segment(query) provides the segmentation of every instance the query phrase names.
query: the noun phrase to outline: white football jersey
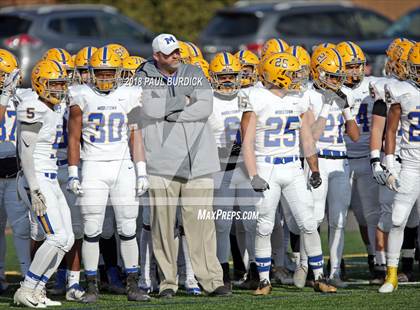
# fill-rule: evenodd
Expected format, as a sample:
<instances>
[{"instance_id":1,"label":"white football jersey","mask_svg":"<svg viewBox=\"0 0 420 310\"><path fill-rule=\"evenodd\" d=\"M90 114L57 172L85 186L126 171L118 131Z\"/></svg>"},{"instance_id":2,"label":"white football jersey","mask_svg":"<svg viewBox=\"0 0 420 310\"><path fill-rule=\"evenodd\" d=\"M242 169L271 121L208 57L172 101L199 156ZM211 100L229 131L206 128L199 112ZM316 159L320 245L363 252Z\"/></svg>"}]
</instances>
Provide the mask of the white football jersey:
<instances>
[{"instance_id":1,"label":"white football jersey","mask_svg":"<svg viewBox=\"0 0 420 310\"><path fill-rule=\"evenodd\" d=\"M345 135L345 139L347 150L347 155L350 157L367 157L370 153L370 136L372 120L372 114L373 106L375 101L370 94L369 87L369 83L374 83L379 78L370 76L369 77L365 77L357 88L351 89L344 86L342 90L346 95L350 94L353 98L353 102L352 111L359 127L360 137L357 142L353 142L348 135Z\"/></svg>"},{"instance_id":2,"label":"white football jersey","mask_svg":"<svg viewBox=\"0 0 420 310\"><path fill-rule=\"evenodd\" d=\"M420 93L419 88L409 82L402 82L396 87L392 87L389 91L388 97L391 103L399 103L401 106L401 117L402 137L400 146L402 155L404 153L404 149L416 149L420 150ZM416 159L420 160L420 151L417 154Z\"/></svg>"},{"instance_id":3,"label":"white football jersey","mask_svg":"<svg viewBox=\"0 0 420 310\"><path fill-rule=\"evenodd\" d=\"M239 102L241 99L240 94L231 100L223 100L215 96L213 98L213 111L208 120L211 128L216 140L217 147L223 147L230 146L234 143L241 143L240 129L240 125L242 114L242 112L239 108ZM224 159L220 158L221 162L227 162L228 158Z\"/></svg>"},{"instance_id":4,"label":"white football jersey","mask_svg":"<svg viewBox=\"0 0 420 310\"><path fill-rule=\"evenodd\" d=\"M301 97L288 95L282 98L276 95L264 88L254 87L248 94L249 103L242 108L244 112L249 111L255 112L257 120L256 127L256 133L255 150L256 156L270 156L283 157L300 156L299 138L301 123L301 115L309 109L309 102L306 96Z\"/></svg>"},{"instance_id":5,"label":"white football jersey","mask_svg":"<svg viewBox=\"0 0 420 310\"><path fill-rule=\"evenodd\" d=\"M30 89L17 88L15 96L14 96L9 99L7 107L3 118L0 124L0 159L5 158L12 157L16 157L16 134L17 136L16 128L17 122L16 111L16 107L23 98L29 98L27 97L37 98L37 94Z\"/></svg>"},{"instance_id":6,"label":"white football jersey","mask_svg":"<svg viewBox=\"0 0 420 310\"><path fill-rule=\"evenodd\" d=\"M345 152L346 150L346 142L344 138L345 126L345 121L342 112L343 107L343 103L338 101L342 99L337 99L332 103L324 131L317 143L318 150L327 150ZM324 96L321 92L317 90L313 88L309 89L305 92L310 99L310 107L315 115L315 119L317 119L322 109L325 100ZM352 97L346 94L350 107L353 101Z\"/></svg>"},{"instance_id":7,"label":"white football jersey","mask_svg":"<svg viewBox=\"0 0 420 310\"><path fill-rule=\"evenodd\" d=\"M41 101L32 97L27 97L22 100L17 107L17 118L19 123L41 123L42 126L38 134L37 140L33 155L35 170L37 172L57 172L57 159L56 155L58 147L58 144L62 136L63 127L62 120L64 112L62 105L58 104L54 106L54 111ZM23 139L19 139L19 143L26 143Z\"/></svg>"},{"instance_id":8,"label":"white football jersey","mask_svg":"<svg viewBox=\"0 0 420 310\"><path fill-rule=\"evenodd\" d=\"M370 82L369 86L371 95L374 99L374 101L381 100L385 102L387 107L387 113L391 105L390 98L387 98L387 94L385 91L385 85L387 85L387 88L391 90L398 88L400 83L404 83L402 82L393 77L380 77ZM399 154L402 135L401 123L399 127L396 138L396 149L395 154Z\"/></svg>"},{"instance_id":9,"label":"white football jersey","mask_svg":"<svg viewBox=\"0 0 420 310\"><path fill-rule=\"evenodd\" d=\"M122 86L108 94L102 94L85 85L79 85L72 88L69 93L70 105L78 105L83 113L82 135L83 143L81 155L84 161L88 160L97 161L104 161L130 159L129 141L128 114L134 107L140 107L141 88L136 87Z\"/></svg>"}]
</instances>

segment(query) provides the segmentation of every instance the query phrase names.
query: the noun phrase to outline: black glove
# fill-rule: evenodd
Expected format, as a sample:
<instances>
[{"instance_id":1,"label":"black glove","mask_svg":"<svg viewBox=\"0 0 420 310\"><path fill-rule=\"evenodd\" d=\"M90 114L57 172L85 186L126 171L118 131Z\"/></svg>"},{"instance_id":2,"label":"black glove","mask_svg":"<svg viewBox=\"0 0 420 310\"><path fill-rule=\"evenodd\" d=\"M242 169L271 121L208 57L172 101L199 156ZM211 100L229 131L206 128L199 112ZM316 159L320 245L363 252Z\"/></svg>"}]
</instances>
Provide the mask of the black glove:
<instances>
[{"instance_id":1,"label":"black glove","mask_svg":"<svg viewBox=\"0 0 420 310\"><path fill-rule=\"evenodd\" d=\"M256 175L252 178L251 183L251 185L253 188L255 192L263 192L268 189L269 189L269 184L263 179L260 176Z\"/></svg>"},{"instance_id":2,"label":"black glove","mask_svg":"<svg viewBox=\"0 0 420 310\"><path fill-rule=\"evenodd\" d=\"M241 149L241 145L240 145L236 143L234 143L231 149L230 156L237 156L235 157L239 156Z\"/></svg>"},{"instance_id":3,"label":"black glove","mask_svg":"<svg viewBox=\"0 0 420 310\"><path fill-rule=\"evenodd\" d=\"M319 187L322 183L322 180L319 172L313 172L310 177L309 182L310 185L315 189Z\"/></svg>"}]
</instances>

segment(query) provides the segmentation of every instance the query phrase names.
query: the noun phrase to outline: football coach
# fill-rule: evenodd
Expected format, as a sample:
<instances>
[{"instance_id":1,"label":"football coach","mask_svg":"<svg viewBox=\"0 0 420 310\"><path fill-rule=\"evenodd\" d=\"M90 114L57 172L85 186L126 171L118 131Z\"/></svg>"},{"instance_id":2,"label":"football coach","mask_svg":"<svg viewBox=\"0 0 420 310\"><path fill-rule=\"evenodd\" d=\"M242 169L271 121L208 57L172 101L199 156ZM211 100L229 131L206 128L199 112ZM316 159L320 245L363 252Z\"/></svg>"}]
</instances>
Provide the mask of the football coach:
<instances>
[{"instance_id":1,"label":"football coach","mask_svg":"<svg viewBox=\"0 0 420 310\"><path fill-rule=\"evenodd\" d=\"M223 286L223 274L216 253L216 236L214 220L200 220L198 216L199 212L213 212L213 191L214 187L212 174L220 169L215 140L207 121L213 110L213 100L212 89L200 68L189 64L181 63L178 40L172 34L160 34L152 41L153 57L139 67L136 72L135 81L143 88L142 101L141 124L146 155L146 166L149 177L150 217L153 251L161 272L160 297L169 298L175 295L178 289L177 274L178 240L175 235L177 205L180 205L183 225L193 269L198 281L206 292L214 296L230 296L231 290Z\"/></svg>"}]
</instances>

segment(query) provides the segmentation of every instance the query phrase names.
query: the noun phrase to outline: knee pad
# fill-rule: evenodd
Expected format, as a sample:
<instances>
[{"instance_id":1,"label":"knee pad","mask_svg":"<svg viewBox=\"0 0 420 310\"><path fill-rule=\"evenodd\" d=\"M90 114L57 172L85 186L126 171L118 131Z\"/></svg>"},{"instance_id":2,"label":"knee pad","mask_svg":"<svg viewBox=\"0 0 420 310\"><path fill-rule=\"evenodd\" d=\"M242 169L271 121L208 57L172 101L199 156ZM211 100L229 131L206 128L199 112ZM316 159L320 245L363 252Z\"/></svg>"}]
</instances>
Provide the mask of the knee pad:
<instances>
[{"instance_id":1,"label":"knee pad","mask_svg":"<svg viewBox=\"0 0 420 310\"><path fill-rule=\"evenodd\" d=\"M256 231L258 235L262 236L262 237L271 235L272 231L273 231L274 223L270 222L257 222Z\"/></svg>"},{"instance_id":2,"label":"knee pad","mask_svg":"<svg viewBox=\"0 0 420 310\"><path fill-rule=\"evenodd\" d=\"M74 234L72 233L69 234L64 231L60 231L53 234L49 234L46 236L47 240L48 243L57 247L61 249L66 252L70 250L74 243Z\"/></svg>"},{"instance_id":3,"label":"knee pad","mask_svg":"<svg viewBox=\"0 0 420 310\"><path fill-rule=\"evenodd\" d=\"M390 213L382 213L379 220L378 224L378 228L382 231L387 233L391 230L392 224L392 214Z\"/></svg>"},{"instance_id":4,"label":"knee pad","mask_svg":"<svg viewBox=\"0 0 420 310\"><path fill-rule=\"evenodd\" d=\"M318 224L316 220L312 219L308 220L307 220L301 225L300 230L301 233L312 233L317 230L318 226ZM289 227L290 231L291 231L296 234L293 230Z\"/></svg>"},{"instance_id":5,"label":"knee pad","mask_svg":"<svg viewBox=\"0 0 420 310\"><path fill-rule=\"evenodd\" d=\"M22 217L13 223L11 223L12 230L14 235L19 238L24 239L29 239L31 235L31 233L29 217L27 215Z\"/></svg>"},{"instance_id":6,"label":"knee pad","mask_svg":"<svg viewBox=\"0 0 420 310\"><path fill-rule=\"evenodd\" d=\"M136 233L136 219L127 219L117 227L118 233L121 236L130 237L134 235L135 237Z\"/></svg>"},{"instance_id":7,"label":"knee pad","mask_svg":"<svg viewBox=\"0 0 420 310\"><path fill-rule=\"evenodd\" d=\"M88 237L92 237L99 236L102 232L102 228L98 221L94 219L89 219L84 222L84 235L86 235Z\"/></svg>"},{"instance_id":8,"label":"knee pad","mask_svg":"<svg viewBox=\"0 0 420 310\"><path fill-rule=\"evenodd\" d=\"M404 226L406 225L409 215L407 206L401 205L397 203L395 203L393 207L392 214L392 225L397 227Z\"/></svg>"}]
</instances>

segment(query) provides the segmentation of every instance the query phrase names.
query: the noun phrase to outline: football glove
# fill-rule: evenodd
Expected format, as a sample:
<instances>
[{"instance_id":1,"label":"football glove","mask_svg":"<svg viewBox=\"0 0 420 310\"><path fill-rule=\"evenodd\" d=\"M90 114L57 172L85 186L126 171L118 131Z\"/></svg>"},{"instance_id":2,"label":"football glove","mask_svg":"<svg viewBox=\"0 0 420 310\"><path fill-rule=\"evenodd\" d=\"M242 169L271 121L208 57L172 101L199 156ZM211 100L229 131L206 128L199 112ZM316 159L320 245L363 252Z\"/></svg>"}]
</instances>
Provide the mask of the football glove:
<instances>
[{"instance_id":1,"label":"football glove","mask_svg":"<svg viewBox=\"0 0 420 310\"><path fill-rule=\"evenodd\" d=\"M370 161L373 177L377 183L381 185L385 185L386 183L387 178L386 173L386 168L381 164L380 159L381 158L371 158Z\"/></svg>"},{"instance_id":2,"label":"football glove","mask_svg":"<svg viewBox=\"0 0 420 310\"><path fill-rule=\"evenodd\" d=\"M137 179L137 196L141 196L145 194L148 191L149 187L149 182L147 176L138 176Z\"/></svg>"},{"instance_id":3,"label":"football glove","mask_svg":"<svg viewBox=\"0 0 420 310\"><path fill-rule=\"evenodd\" d=\"M13 95L18 84L20 79L20 69L14 69L6 78L3 85L2 94L0 97L0 105L7 106L9 98Z\"/></svg>"},{"instance_id":4,"label":"football glove","mask_svg":"<svg viewBox=\"0 0 420 310\"><path fill-rule=\"evenodd\" d=\"M69 177L68 180L66 189L68 190L66 191L72 192L76 195L78 196L82 196L83 194L82 186L78 177Z\"/></svg>"},{"instance_id":5,"label":"football glove","mask_svg":"<svg viewBox=\"0 0 420 310\"><path fill-rule=\"evenodd\" d=\"M317 171L312 173L309 180L309 184L315 189L319 187L322 183L322 180L319 172Z\"/></svg>"},{"instance_id":6,"label":"football glove","mask_svg":"<svg viewBox=\"0 0 420 310\"><path fill-rule=\"evenodd\" d=\"M255 192L263 192L269 189L270 188L268 183L262 178L258 175L256 175L252 178L251 183L251 185L253 188Z\"/></svg>"},{"instance_id":7,"label":"football glove","mask_svg":"<svg viewBox=\"0 0 420 310\"><path fill-rule=\"evenodd\" d=\"M44 195L38 190L35 190L30 192L31 200L31 204L33 212L37 215L35 216L43 216L46 212L47 209L46 202Z\"/></svg>"},{"instance_id":8,"label":"football glove","mask_svg":"<svg viewBox=\"0 0 420 310\"><path fill-rule=\"evenodd\" d=\"M395 157L393 154L389 154L385 156L386 169L385 173L386 179L386 186L391 190L397 192L400 187L400 183L398 179L398 174L395 168Z\"/></svg>"}]
</instances>

